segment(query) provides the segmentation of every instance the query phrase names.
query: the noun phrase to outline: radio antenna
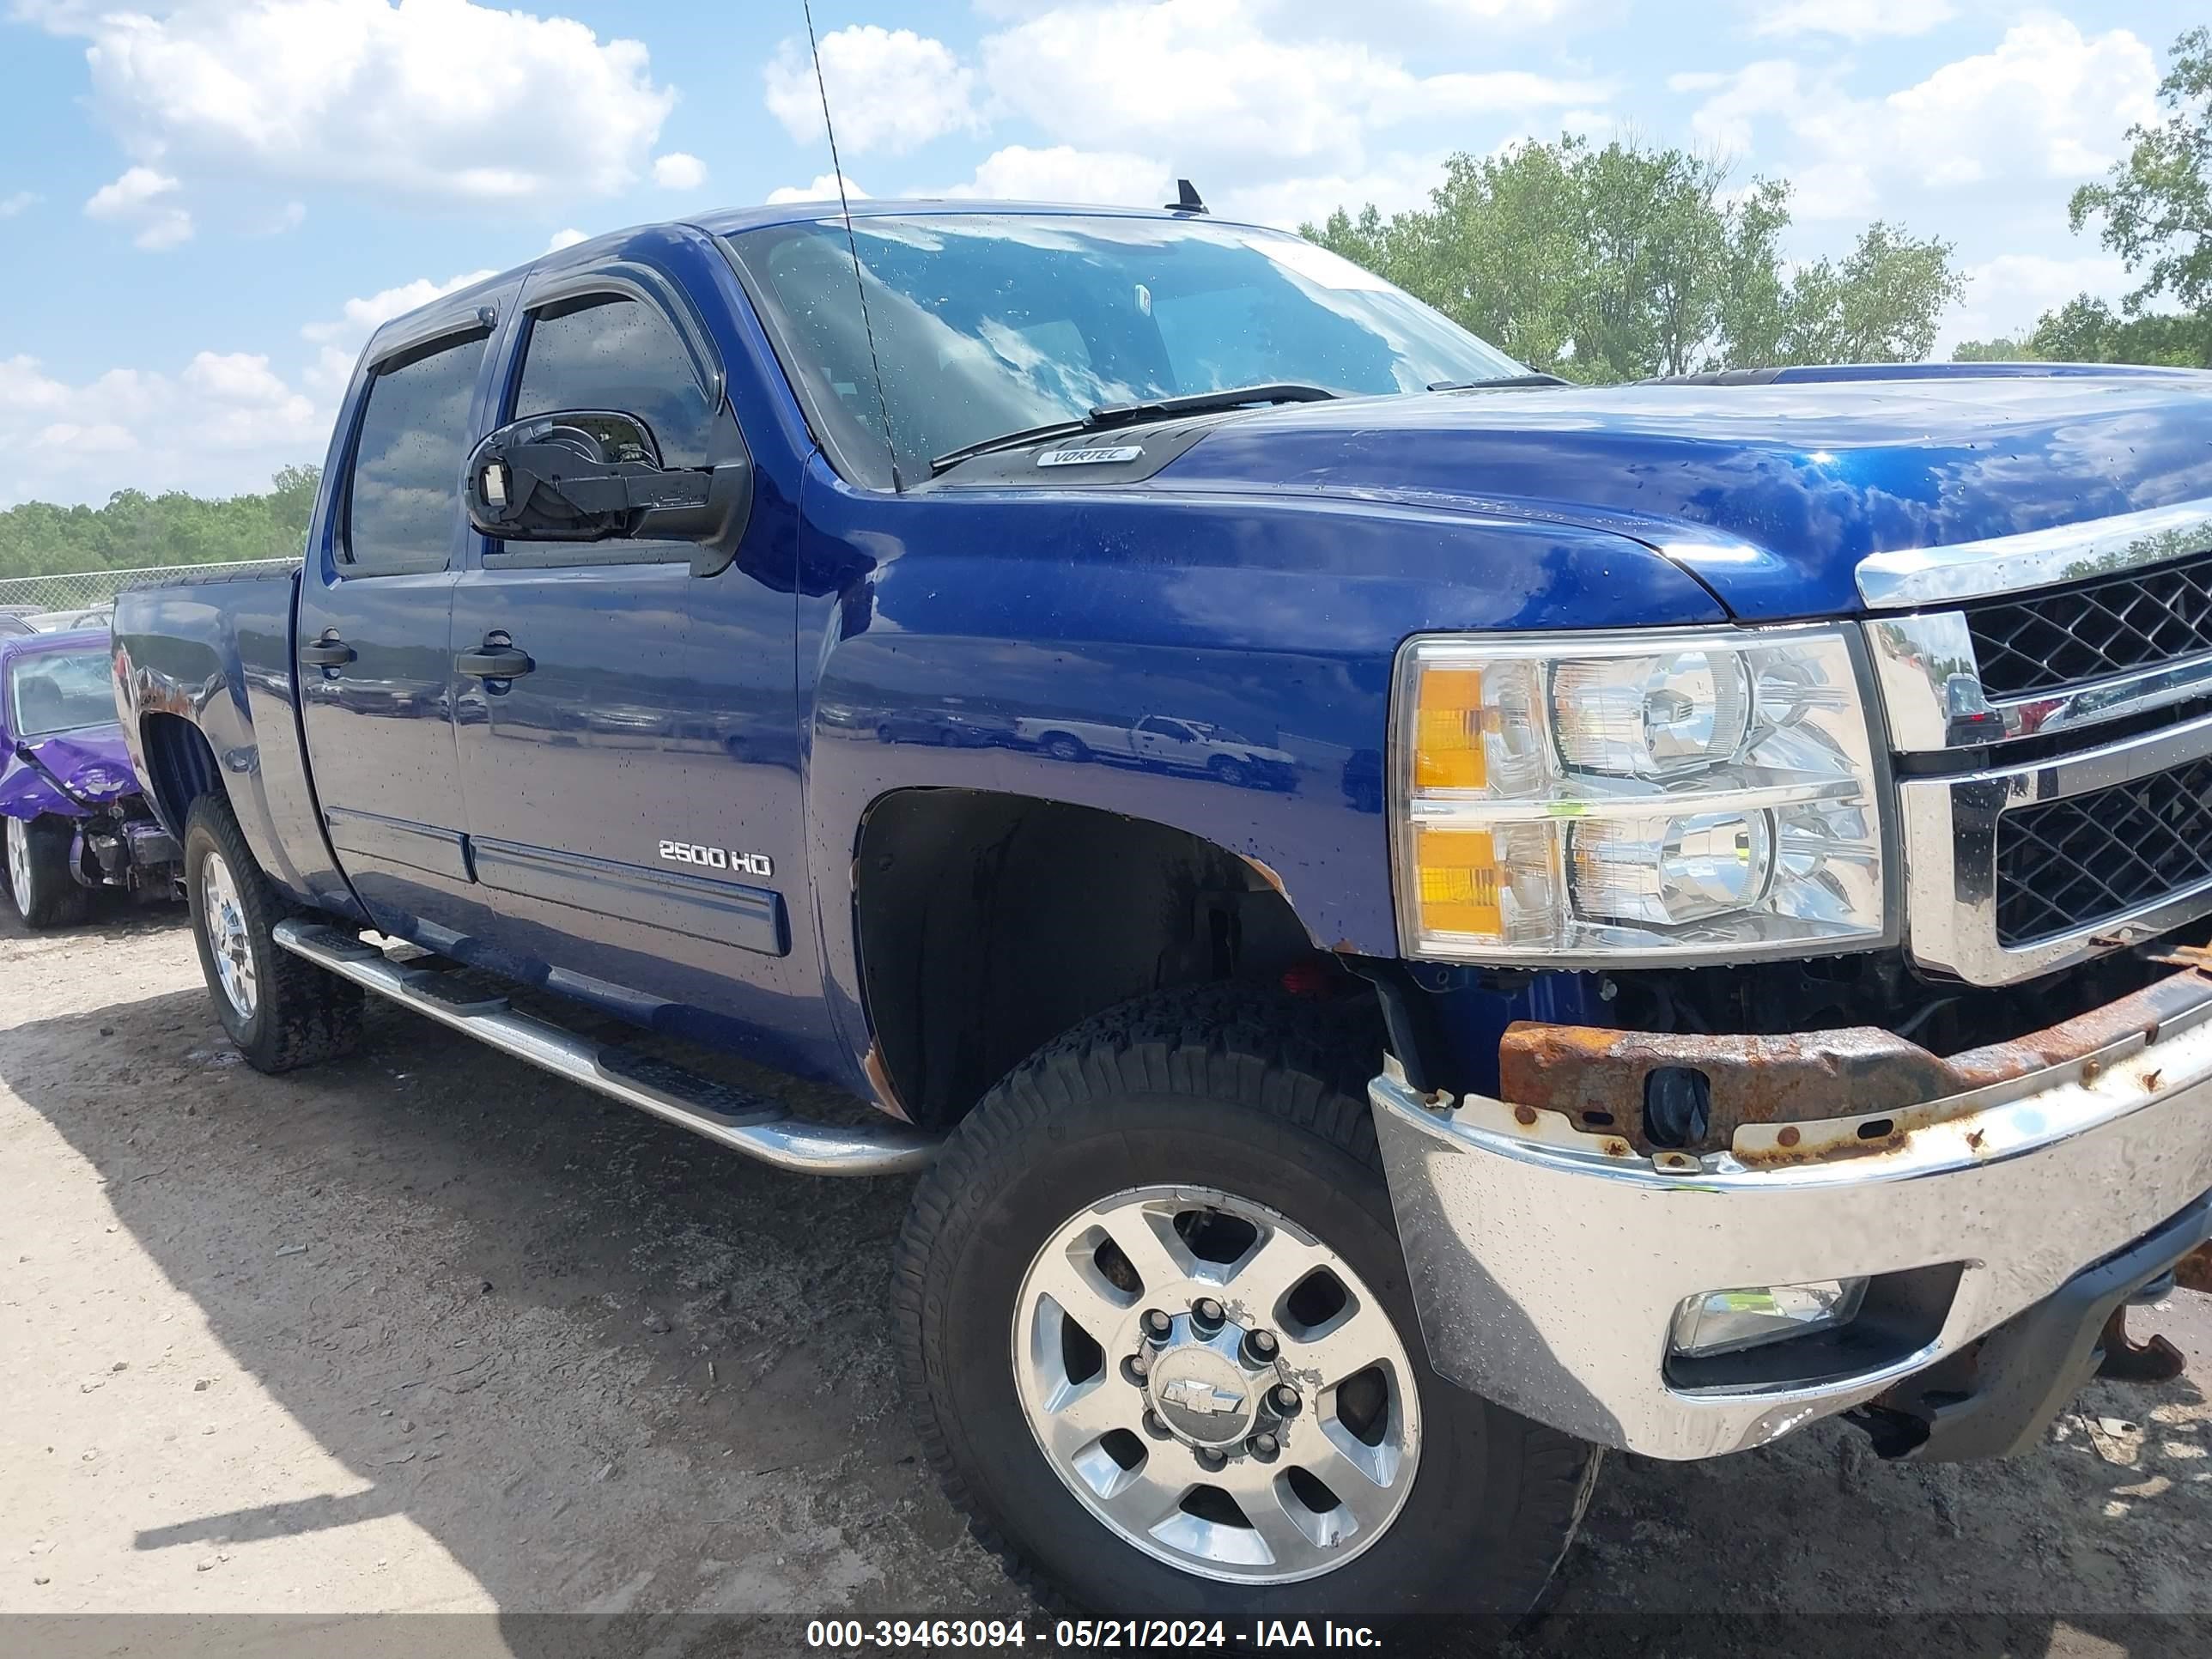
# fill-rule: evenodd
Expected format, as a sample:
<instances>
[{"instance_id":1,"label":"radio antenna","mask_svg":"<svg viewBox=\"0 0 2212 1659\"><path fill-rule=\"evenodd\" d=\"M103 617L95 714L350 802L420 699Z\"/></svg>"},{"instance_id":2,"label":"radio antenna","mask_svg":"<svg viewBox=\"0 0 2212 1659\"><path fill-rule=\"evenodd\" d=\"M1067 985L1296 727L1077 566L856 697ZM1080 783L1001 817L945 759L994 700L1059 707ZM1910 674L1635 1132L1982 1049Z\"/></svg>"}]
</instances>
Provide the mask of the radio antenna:
<instances>
[{"instance_id":1,"label":"radio antenna","mask_svg":"<svg viewBox=\"0 0 2212 1659\"><path fill-rule=\"evenodd\" d=\"M856 289L873 375L879 413L890 465L894 493L902 493L896 447L891 429L879 358L876 348L846 184L834 131L810 0L802 0L811 51L831 155L841 213L854 272Z\"/></svg>"}]
</instances>

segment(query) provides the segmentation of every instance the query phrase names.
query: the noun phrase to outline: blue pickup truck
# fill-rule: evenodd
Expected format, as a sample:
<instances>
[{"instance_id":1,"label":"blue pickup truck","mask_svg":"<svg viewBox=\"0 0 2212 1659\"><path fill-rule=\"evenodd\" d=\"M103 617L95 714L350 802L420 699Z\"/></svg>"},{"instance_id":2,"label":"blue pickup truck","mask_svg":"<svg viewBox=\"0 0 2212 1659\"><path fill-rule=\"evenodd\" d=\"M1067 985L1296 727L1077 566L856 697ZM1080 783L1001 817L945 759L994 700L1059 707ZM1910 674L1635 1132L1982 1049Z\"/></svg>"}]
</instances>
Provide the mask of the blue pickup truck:
<instances>
[{"instance_id":1,"label":"blue pickup truck","mask_svg":"<svg viewBox=\"0 0 2212 1659\"><path fill-rule=\"evenodd\" d=\"M919 1436L980 1536L1047 1590L1115 1614L1514 1613L1536 1599L1582 1516L1603 1449L1705 1459L1846 1413L1884 1456L1966 1460L2026 1449L2097 1368L2135 1360L2121 1316L2190 1273L2212 1225L2212 374L2057 366L1785 368L1589 389L1536 375L1407 296L1302 240L1191 212L874 202L738 212L602 236L443 298L379 330L346 392L297 574L145 587L119 600L113 654L131 762L185 856L191 912L217 1018L252 1065L276 1072L343 1053L371 993L775 1166L827 1175L922 1172L894 1267L896 1315ZM803 1122L646 1038L732 1051L864 1096L881 1114ZM1151 764L1076 734L1144 731L1192 749L1234 733L1238 764Z\"/></svg>"}]
</instances>

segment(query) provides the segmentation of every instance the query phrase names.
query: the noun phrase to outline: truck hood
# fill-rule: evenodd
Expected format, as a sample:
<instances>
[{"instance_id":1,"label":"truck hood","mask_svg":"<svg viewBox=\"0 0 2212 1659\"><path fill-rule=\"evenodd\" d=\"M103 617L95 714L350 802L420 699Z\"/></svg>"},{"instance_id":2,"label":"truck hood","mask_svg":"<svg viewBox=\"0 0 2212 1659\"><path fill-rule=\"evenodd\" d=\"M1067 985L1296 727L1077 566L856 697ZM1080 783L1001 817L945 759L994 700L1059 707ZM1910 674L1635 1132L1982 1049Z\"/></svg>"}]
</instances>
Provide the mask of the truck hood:
<instances>
[{"instance_id":1,"label":"truck hood","mask_svg":"<svg viewBox=\"0 0 2212 1659\"><path fill-rule=\"evenodd\" d=\"M1290 406L1224 422L1156 476L1160 488L1240 492L1288 489L1468 507L1617 530L1656 549L1695 574L1740 619L1777 620L1845 614L1861 609L1855 568L1867 555L2008 535L2212 495L2212 372L2130 368L1911 366L1780 371L1753 383L1672 383L1444 392Z\"/></svg>"},{"instance_id":2,"label":"truck hood","mask_svg":"<svg viewBox=\"0 0 2212 1659\"><path fill-rule=\"evenodd\" d=\"M48 813L82 817L85 809L58 789L46 774L50 772L83 800L100 805L138 792L138 787L119 726L92 727L29 742L26 745L40 764L32 766L11 750L0 756L0 816L27 817Z\"/></svg>"}]
</instances>

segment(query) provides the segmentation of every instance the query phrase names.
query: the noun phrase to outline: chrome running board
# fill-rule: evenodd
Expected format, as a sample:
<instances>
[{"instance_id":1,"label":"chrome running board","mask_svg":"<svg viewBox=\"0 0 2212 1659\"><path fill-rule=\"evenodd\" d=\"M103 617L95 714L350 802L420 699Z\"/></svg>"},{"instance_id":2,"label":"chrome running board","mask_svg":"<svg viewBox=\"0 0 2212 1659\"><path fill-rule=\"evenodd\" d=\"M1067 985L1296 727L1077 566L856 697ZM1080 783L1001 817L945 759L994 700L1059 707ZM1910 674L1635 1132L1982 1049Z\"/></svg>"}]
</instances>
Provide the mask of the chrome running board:
<instances>
[{"instance_id":1,"label":"chrome running board","mask_svg":"<svg viewBox=\"0 0 2212 1659\"><path fill-rule=\"evenodd\" d=\"M378 949L337 927L301 920L285 920L272 930L276 943L289 951L504 1053L779 1169L819 1175L873 1176L916 1171L933 1162L942 1143L938 1138L887 1120L880 1126L843 1126L799 1119L776 1103L634 1049L596 1043L551 1023L515 1012L497 994L457 995L454 984L439 971L392 962Z\"/></svg>"}]
</instances>

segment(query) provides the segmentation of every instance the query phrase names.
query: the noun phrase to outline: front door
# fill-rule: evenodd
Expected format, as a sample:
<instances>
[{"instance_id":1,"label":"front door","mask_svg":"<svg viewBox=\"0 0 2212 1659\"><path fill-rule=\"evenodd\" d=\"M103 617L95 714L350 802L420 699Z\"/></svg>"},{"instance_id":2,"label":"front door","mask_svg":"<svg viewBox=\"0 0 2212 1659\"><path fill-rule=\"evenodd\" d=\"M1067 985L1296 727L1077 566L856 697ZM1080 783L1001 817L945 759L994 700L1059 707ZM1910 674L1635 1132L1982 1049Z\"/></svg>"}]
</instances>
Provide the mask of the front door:
<instances>
[{"instance_id":1,"label":"front door","mask_svg":"<svg viewBox=\"0 0 2212 1659\"><path fill-rule=\"evenodd\" d=\"M1182 720L1155 715L1141 720L1135 729L1134 743L1137 757L1160 767L1205 769L1208 757L1206 748L1195 732Z\"/></svg>"},{"instance_id":2,"label":"front door","mask_svg":"<svg viewBox=\"0 0 2212 1659\"><path fill-rule=\"evenodd\" d=\"M693 545L624 541L595 544L488 542L457 586L453 636L460 677L457 727L475 872L497 913L497 951L523 974L653 1018L697 1011L757 1030L774 1024L792 964L784 884L801 871L779 856L798 805L788 763L793 721L793 596L732 569L695 576ZM562 410L618 410L643 418L668 466L702 466L735 440L734 418L672 308L683 303L673 287L584 271L525 295L521 356L506 419ZM762 721L782 738L763 748L753 728ZM482 671L527 662L510 677Z\"/></svg>"},{"instance_id":3,"label":"front door","mask_svg":"<svg viewBox=\"0 0 2212 1659\"><path fill-rule=\"evenodd\" d=\"M464 524L454 485L463 465L488 336L473 303L448 319L435 319L376 365L348 407L353 428L325 544L311 549L302 571L296 645L302 721L319 802L337 861L380 929L432 945L474 930L486 914L471 884L465 843L465 816L452 718L451 602Z\"/></svg>"}]
</instances>

